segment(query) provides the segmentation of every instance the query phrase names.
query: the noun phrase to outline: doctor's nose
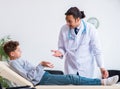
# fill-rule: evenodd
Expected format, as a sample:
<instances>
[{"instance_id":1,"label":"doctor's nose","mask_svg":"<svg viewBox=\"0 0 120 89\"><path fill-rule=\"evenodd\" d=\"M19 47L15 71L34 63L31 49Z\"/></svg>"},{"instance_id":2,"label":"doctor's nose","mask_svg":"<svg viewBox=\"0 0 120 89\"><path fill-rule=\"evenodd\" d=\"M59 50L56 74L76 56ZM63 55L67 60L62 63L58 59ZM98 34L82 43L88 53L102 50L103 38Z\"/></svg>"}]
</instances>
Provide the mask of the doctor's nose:
<instances>
[{"instance_id":1,"label":"doctor's nose","mask_svg":"<svg viewBox=\"0 0 120 89\"><path fill-rule=\"evenodd\" d=\"M71 24L68 22L67 23L67 24L70 28Z\"/></svg>"},{"instance_id":2,"label":"doctor's nose","mask_svg":"<svg viewBox=\"0 0 120 89\"><path fill-rule=\"evenodd\" d=\"M71 25L69 24L71 23L67 22L66 21L67 25Z\"/></svg>"}]
</instances>

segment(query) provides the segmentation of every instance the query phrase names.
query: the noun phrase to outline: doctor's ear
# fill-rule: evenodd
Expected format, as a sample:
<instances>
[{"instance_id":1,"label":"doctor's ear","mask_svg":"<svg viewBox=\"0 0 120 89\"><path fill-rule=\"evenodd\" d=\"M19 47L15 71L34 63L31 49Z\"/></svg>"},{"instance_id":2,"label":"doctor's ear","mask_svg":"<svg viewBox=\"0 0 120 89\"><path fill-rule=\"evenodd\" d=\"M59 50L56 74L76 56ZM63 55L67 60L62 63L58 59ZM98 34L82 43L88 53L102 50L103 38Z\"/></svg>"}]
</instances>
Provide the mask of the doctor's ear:
<instances>
[{"instance_id":1,"label":"doctor's ear","mask_svg":"<svg viewBox=\"0 0 120 89\"><path fill-rule=\"evenodd\" d=\"M76 18L75 21L78 22L80 21L80 18Z\"/></svg>"}]
</instances>

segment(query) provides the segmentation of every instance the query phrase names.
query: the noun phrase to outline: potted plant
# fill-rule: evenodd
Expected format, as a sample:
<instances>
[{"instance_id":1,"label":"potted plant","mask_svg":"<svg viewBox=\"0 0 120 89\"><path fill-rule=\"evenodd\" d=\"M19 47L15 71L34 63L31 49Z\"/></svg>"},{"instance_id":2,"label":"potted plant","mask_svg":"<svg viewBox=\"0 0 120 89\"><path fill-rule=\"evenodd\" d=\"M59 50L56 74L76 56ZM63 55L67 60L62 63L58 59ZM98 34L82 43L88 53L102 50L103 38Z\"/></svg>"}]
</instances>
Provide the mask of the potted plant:
<instances>
[{"instance_id":1,"label":"potted plant","mask_svg":"<svg viewBox=\"0 0 120 89\"><path fill-rule=\"evenodd\" d=\"M0 39L0 61L8 61L8 57L9 58L4 51L3 47L5 43L11 39L10 36L6 36ZM9 87L10 82L9 81L5 79L0 76L0 82L2 86L2 87L7 88L5 87Z\"/></svg>"},{"instance_id":2,"label":"potted plant","mask_svg":"<svg viewBox=\"0 0 120 89\"><path fill-rule=\"evenodd\" d=\"M8 56L6 54L3 49L4 44L11 39L10 36L6 36L0 39L0 61L3 61L8 60Z\"/></svg>"}]
</instances>

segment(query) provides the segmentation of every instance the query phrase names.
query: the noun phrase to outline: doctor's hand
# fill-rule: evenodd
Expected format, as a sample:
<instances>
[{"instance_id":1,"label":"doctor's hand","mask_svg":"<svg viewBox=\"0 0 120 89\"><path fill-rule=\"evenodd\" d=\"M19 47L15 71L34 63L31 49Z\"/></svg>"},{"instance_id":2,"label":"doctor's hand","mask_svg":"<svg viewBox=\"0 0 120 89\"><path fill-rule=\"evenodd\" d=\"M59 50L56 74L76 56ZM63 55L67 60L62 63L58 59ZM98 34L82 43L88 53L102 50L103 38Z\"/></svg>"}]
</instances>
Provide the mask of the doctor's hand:
<instances>
[{"instance_id":1,"label":"doctor's hand","mask_svg":"<svg viewBox=\"0 0 120 89\"><path fill-rule=\"evenodd\" d=\"M102 78L107 78L109 75L108 71L106 69L102 68L100 68L102 76Z\"/></svg>"},{"instance_id":2,"label":"doctor's hand","mask_svg":"<svg viewBox=\"0 0 120 89\"><path fill-rule=\"evenodd\" d=\"M45 67L53 68L55 66L51 63L46 61L42 61L40 64Z\"/></svg>"},{"instance_id":3,"label":"doctor's hand","mask_svg":"<svg viewBox=\"0 0 120 89\"><path fill-rule=\"evenodd\" d=\"M62 57L64 55L58 50L52 50L50 51L54 53L53 56L58 57Z\"/></svg>"}]
</instances>

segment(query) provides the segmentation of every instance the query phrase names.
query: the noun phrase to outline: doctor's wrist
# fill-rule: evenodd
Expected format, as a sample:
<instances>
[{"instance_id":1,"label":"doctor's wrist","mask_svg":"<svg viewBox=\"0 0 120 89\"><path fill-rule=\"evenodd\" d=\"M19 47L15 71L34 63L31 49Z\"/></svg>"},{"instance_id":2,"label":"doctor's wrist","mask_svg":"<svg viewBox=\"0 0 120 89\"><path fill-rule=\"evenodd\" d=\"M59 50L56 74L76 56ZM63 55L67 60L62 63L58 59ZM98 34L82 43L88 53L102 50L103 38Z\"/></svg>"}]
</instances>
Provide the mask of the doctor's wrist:
<instances>
[{"instance_id":1,"label":"doctor's wrist","mask_svg":"<svg viewBox=\"0 0 120 89\"><path fill-rule=\"evenodd\" d=\"M58 57L62 59L63 57L63 56L62 54L61 56Z\"/></svg>"}]
</instances>

